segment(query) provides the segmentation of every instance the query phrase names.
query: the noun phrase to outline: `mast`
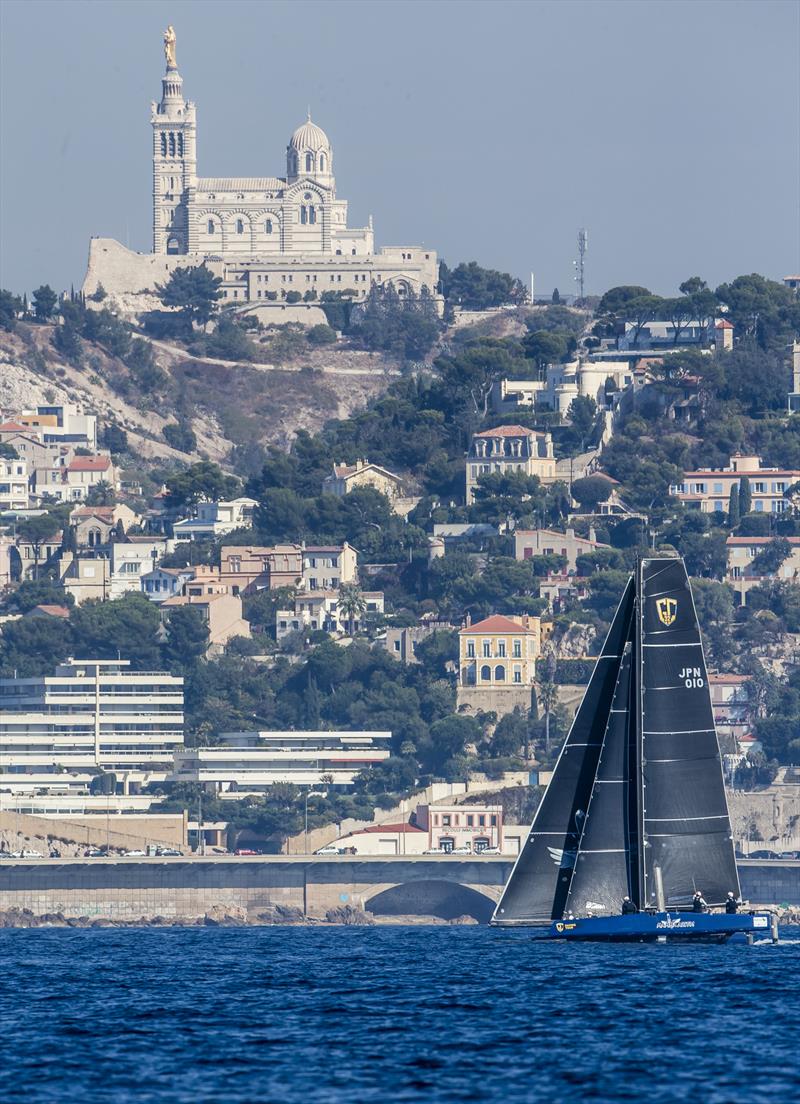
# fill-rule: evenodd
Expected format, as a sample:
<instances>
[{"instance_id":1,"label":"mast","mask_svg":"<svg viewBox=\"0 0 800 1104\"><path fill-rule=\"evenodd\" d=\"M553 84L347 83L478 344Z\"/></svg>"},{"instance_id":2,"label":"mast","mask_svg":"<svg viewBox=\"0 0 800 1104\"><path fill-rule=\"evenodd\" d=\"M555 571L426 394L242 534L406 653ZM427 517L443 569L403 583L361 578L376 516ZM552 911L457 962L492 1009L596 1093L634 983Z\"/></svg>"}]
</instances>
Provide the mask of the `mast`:
<instances>
[{"instance_id":1,"label":"mast","mask_svg":"<svg viewBox=\"0 0 800 1104\"><path fill-rule=\"evenodd\" d=\"M635 678L633 682L634 703L632 731L632 754L634 773L633 800L635 804L633 811L634 817L636 850L631 856L632 873L635 873L635 883L632 898L640 910L645 908L647 904L645 810L644 755L644 717L643 642L643 560L638 558L636 568L637 583L634 615L635 665Z\"/></svg>"}]
</instances>

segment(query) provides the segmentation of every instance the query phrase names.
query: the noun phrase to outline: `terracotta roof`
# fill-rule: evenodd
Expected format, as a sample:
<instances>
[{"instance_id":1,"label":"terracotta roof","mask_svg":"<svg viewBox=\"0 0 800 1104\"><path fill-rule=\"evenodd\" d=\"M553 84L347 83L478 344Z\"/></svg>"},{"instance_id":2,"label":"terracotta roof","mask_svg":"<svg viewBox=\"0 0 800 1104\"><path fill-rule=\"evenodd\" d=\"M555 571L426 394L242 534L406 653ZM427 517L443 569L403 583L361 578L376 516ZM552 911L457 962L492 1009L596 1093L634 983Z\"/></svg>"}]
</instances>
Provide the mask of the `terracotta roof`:
<instances>
[{"instance_id":1,"label":"terracotta roof","mask_svg":"<svg viewBox=\"0 0 800 1104\"><path fill-rule=\"evenodd\" d=\"M505 616L499 615L494 615L460 630L462 634L499 633L512 633L516 634L527 633L533 633L533 629L527 628Z\"/></svg>"},{"instance_id":2,"label":"terracotta roof","mask_svg":"<svg viewBox=\"0 0 800 1104\"><path fill-rule=\"evenodd\" d=\"M114 506L81 506L73 509L70 516L75 518L94 517L103 520L113 521Z\"/></svg>"},{"instance_id":3,"label":"terracotta roof","mask_svg":"<svg viewBox=\"0 0 800 1104\"><path fill-rule=\"evenodd\" d=\"M472 436L479 437L545 436L545 434L535 430L517 425L504 425L496 428L476 433Z\"/></svg>"},{"instance_id":4,"label":"terracotta roof","mask_svg":"<svg viewBox=\"0 0 800 1104\"><path fill-rule=\"evenodd\" d=\"M31 428L29 427L12 421L0 424L0 432L13 432L21 431L23 432Z\"/></svg>"},{"instance_id":5,"label":"terracotta roof","mask_svg":"<svg viewBox=\"0 0 800 1104\"><path fill-rule=\"evenodd\" d=\"M83 456L77 456L68 465L67 470L72 471L103 471L108 470L111 466L111 462L108 457L96 456L87 457Z\"/></svg>"},{"instance_id":6,"label":"terracotta roof","mask_svg":"<svg viewBox=\"0 0 800 1104\"><path fill-rule=\"evenodd\" d=\"M720 319L715 322L715 328L734 329L734 325L724 319Z\"/></svg>"},{"instance_id":7,"label":"terracotta roof","mask_svg":"<svg viewBox=\"0 0 800 1104\"><path fill-rule=\"evenodd\" d=\"M733 683L742 684L749 681L749 676L734 674L721 674L709 674L708 678L710 683Z\"/></svg>"},{"instance_id":8,"label":"terracotta roof","mask_svg":"<svg viewBox=\"0 0 800 1104\"><path fill-rule=\"evenodd\" d=\"M69 618L69 610L66 606L51 604L38 604L34 609L53 617L64 618Z\"/></svg>"}]
</instances>

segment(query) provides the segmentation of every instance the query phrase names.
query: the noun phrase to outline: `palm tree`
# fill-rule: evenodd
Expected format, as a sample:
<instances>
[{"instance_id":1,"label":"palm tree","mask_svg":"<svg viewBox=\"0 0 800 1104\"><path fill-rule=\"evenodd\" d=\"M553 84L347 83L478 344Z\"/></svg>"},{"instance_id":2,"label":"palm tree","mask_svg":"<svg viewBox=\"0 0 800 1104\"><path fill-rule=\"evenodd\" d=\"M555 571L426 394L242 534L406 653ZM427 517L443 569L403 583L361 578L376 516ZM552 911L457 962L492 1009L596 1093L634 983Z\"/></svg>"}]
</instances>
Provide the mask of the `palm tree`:
<instances>
[{"instance_id":1,"label":"palm tree","mask_svg":"<svg viewBox=\"0 0 800 1104\"><path fill-rule=\"evenodd\" d=\"M547 670L544 676L536 679L536 699L544 711L544 750L550 755L550 715L558 701L558 688L553 680L551 671Z\"/></svg>"},{"instance_id":2,"label":"palm tree","mask_svg":"<svg viewBox=\"0 0 800 1104\"><path fill-rule=\"evenodd\" d=\"M338 606L340 613L346 616L349 636L353 636L355 621L361 619L366 611L367 605L362 593L357 585L353 583L346 583L341 585L339 591Z\"/></svg>"}]
</instances>

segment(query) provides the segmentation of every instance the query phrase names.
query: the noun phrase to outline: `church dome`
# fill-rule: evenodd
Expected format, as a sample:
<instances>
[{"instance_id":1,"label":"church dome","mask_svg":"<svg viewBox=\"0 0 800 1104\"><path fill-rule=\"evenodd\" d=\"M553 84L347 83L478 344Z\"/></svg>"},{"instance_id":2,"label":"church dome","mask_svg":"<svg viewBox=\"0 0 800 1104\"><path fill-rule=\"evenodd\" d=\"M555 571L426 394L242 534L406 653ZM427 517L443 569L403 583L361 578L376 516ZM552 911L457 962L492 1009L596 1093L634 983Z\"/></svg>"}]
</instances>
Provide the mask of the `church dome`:
<instances>
[{"instance_id":1,"label":"church dome","mask_svg":"<svg viewBox=\"0 0 800 1104\"><path fill-rule=\"evenodd\" d=\"M324 131L310 120L310 115L306 122L296 129L290 141L290 148L299 151L311 150L315 152L328 149L330 145L328 138Z\"/></svg>"}]
</instances>

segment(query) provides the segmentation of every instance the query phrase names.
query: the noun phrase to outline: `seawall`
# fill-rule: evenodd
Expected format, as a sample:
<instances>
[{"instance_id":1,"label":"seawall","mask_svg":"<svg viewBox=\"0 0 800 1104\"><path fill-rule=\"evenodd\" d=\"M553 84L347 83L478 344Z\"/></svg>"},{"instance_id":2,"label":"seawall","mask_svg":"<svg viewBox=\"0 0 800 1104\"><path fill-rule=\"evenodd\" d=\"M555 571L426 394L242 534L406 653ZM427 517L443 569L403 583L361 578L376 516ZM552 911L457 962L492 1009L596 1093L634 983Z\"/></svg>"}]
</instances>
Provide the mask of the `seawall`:
<instances>
[{"instance_id":1,"label":"seawall","mask_svg":"<svg viewBox=\"0 0 800 1104\"><path fill-rule=\"evenodd\" d=\"M195 858L58 860L1 860L0 865L0 911L27 909L38 915L51 913L125 920L203 916L214 908L237 909L253 917L274 907L297 910L311 918L323 918L328 910L348 905L384 916L434 915L449 919L464 915L487 921L510 873L513 861L505 857L465 858L448 856L384 857L259 856L255 857L212 856ZM747 860L739 862L743 896L754 903L800 905L800 860L763 861Z\"/></svg>"}]
</instances>

